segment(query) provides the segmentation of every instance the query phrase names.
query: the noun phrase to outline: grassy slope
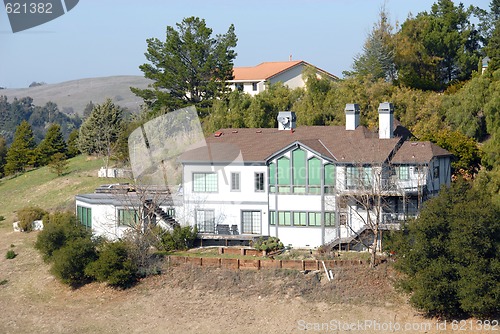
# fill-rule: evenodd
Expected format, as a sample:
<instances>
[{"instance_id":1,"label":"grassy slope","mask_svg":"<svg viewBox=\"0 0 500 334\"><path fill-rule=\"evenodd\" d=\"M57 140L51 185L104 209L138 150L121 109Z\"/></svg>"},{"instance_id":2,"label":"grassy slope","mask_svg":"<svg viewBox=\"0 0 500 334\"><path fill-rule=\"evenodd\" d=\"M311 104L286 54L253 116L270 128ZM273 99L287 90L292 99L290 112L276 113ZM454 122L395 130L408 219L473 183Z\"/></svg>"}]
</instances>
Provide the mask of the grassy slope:
<instances>
[{"instance_id":1,"label":"grassy slope","mask_svg":"<svg viewBox=\"0 0 500 334\"><path fill-rule=\"evenodd\" d=\"M108 180L97 177L97 171L103 164L101 159L88 158L84 156L78 156L69 160L68 172L59 178L46 167L31 171L10 179L7 178L0 180L0 214L7 219L1 223L1 226L9 225L15 220L15 212L21 208L30 205L38 206L47 210L72 210L74 207L74 196L77 194L93 192L96 187L106 183L123 182L123 180L112 179Z\"/></svg>"}]
</instances>

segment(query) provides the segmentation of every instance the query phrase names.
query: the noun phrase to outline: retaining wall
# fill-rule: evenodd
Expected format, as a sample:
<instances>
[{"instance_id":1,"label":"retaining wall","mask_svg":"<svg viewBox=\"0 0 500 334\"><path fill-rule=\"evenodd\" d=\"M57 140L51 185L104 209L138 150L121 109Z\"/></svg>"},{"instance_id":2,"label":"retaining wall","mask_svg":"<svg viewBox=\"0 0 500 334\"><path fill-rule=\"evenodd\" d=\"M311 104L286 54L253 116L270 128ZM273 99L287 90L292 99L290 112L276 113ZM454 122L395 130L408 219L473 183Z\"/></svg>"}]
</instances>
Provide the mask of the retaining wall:
<instances>
[{"instance_id":1,"label":"retaining wall","mask_svg":"<svg viewBox=\"0 0 500 334\"><path fill-rule=\"evenodd\" d=\"M168 261L171 265L175 265L188 264L193 266L212 267L217 268L249 270L271 269L273 268L297 270L323 270L322 260L289 260L267 259L236 259L212 257L195 257L171 255L167 257ZM366 265L367 263L362 260L324 260L326 268L331 268L341 266L351 266ZM251 249L226 248L223 254L248 255L248 251ZM230 249L231 251L227 252Z\"/></svg>"}]
</instances>

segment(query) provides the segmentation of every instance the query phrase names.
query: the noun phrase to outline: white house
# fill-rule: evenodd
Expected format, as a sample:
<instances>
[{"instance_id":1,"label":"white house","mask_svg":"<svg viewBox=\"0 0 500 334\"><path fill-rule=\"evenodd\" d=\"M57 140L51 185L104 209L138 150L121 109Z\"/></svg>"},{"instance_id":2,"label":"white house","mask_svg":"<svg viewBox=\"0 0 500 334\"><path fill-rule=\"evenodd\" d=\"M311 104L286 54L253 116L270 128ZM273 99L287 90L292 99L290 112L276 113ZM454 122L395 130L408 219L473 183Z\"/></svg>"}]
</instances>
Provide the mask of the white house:
<instances>
[{"instance_id":1,"label":"white house","mask_svg":"<svg viewBox=\"0 0 500 334\"><path fill-rule=\"evenodd\" d=\"M339 78L304 61L285 61L283 62L264 62L256 66L250 67L233 67L233 80L228 80L229 86L233 91L238 90L254 95L258 94L266 89L266 85L273 84L280 82L292 89L305 86L305 82L302 75L306 68L314 68L318 77L325 77L334 80Z\"/></svg>"},{"instance_id":2,"label":"white house","mask_svg":"<svg viewBox=\"0 0 500 334\"><path fill-rule=\"evenodd\" d=\"M307 126L295 127L295 116L293 112L282 112L278 117L278 128L264 128L222 129L206 138L203 146L184 153L178 157L183 169L181 206L175 207L175 215L180 224L196 225L202 236L276 236L286 245L297 247L312 247L347 243L358 237L366 228L368 219L378 218L381 230L391 228L407 218L417 215L422 202L436 194L443 185L449 185L451 181L450 153L430 142L408 141L407 131L395 124L392 103L381 103L379 109L379 132L373 132L359 125L359 107L355 104L346 105L346 126ZM105 214L94 208L100 204L96 194L77 196L77 210L92 209L92 229L98 230L105 224L102 220L106 214L116 217L112 221L116 224L120 206L115 202L110 204ZM360 202L360 198L367 199L366 203Z\"/></svg>"}]
</instances>

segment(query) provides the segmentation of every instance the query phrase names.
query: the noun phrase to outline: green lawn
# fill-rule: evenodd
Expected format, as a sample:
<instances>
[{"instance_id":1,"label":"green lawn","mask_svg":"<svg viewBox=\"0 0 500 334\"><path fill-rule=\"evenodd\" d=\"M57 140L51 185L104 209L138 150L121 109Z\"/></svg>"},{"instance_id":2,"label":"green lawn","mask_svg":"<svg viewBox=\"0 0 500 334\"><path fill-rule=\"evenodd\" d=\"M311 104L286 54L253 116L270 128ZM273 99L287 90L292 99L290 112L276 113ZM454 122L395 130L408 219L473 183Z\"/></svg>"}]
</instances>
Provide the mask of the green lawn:
<instances>
[{"instance_id":1,"label":"green lawn","mask_svg":"<svg viewBox=\"0 0 500 334\"><path fill-rule=\"evenodd\" d=\"M0 216L4 216L5 220L0 223L0 226L10 226L15 219L15 212L21 208L32 205L37 206L49 211L54 210L73 210L74 206L74 195L93 192L99 185L108 183L127 182L127 180L119 179L105 179L96 177L99 169L103 164L102 159L91 158L81 155L69 160L68 170L66 174L59 177L54 173L50 172L49 168L45 167L30 171L12 178L5 178L0 180Z\"/></svg>"}]
</instances>

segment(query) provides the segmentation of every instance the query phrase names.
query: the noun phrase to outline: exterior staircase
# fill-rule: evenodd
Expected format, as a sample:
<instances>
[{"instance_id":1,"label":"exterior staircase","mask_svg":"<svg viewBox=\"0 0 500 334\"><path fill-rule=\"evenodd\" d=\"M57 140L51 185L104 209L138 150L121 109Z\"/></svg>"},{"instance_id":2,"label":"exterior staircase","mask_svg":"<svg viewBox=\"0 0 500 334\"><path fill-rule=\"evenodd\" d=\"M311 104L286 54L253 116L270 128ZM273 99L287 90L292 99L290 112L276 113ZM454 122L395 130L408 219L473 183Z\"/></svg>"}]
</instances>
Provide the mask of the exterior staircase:
<instances>
[{"instance_id":1,"label":"exterior staircase","mask_svg":"<svg viewBox=\"0 0 500 334\"><path fill-rule=\"evenodd\" d=\"M180 227L180 224L170 215L160 208L162 207L156 206L154 210L155 214L162 220L172 228Z\"/></svg>"}]
</instances>

